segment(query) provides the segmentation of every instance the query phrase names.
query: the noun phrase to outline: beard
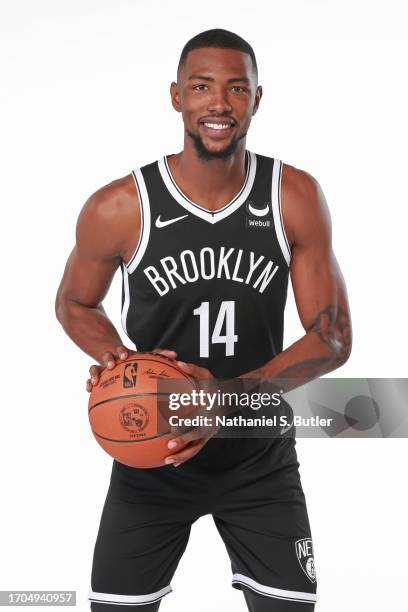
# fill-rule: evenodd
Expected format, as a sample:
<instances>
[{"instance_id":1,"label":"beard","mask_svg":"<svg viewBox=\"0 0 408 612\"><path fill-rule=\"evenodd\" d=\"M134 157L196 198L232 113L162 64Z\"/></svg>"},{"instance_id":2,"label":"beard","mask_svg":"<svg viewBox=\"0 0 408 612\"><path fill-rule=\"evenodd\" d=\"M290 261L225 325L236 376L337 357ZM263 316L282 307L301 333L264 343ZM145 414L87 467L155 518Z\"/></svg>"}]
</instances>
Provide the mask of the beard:
<instances>
[{"instance_id":1,"label":"beard","mask_svg":"<svg viewBox=\"0 0 408 612\"><path fill-rule=\"evenodd\" d=\"M223 149L219 151L214 152L210 151L206 148L202 139L199 134L195 134L186 129L187 134L189 135L193 142L196 151L199 158L205 161L210 161L215 159L219 159L226 160L233 156L237 148L239 141L247 135L247 132L233 138L227 146Z\"/></svg>"}]
</instances>

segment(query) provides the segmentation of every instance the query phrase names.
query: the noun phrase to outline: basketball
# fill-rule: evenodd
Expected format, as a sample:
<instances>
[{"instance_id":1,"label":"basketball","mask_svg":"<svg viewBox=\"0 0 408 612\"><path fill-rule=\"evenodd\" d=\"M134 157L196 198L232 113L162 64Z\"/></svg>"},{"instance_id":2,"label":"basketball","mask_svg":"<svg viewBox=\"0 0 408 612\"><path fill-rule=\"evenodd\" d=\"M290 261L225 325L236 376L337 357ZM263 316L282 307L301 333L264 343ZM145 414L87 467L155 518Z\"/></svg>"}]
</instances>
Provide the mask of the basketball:
<instances>
[{"instance_id":1,"label":"basketball","mask_svg":"<svg viewBox=\"0 0 408 612\"><path fill-rule=\"evenodd\" d=\"M179 369L174 361L164 356L153 353L137 353L116 364L114 368L105 370L101 373L98 384L94 386L89 398L88 415L93 434L99 444L111 457L128 466L138 468L150 468L163 466L166 457L173 452L166 445L176 435L170 431L168 419L168 400L171 384L173 390L182 388L183 392L190 392L196 388L194 380Z\"/></svg>"}]
</instances>

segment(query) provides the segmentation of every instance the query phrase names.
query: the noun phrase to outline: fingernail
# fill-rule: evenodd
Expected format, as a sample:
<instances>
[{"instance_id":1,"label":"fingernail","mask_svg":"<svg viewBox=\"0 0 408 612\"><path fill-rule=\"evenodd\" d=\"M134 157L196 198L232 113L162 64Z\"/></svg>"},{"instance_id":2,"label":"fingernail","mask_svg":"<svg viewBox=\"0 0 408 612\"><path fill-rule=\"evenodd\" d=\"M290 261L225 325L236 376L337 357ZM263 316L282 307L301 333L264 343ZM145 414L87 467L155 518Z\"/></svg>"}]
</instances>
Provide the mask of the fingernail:
<instances>
[{"instance_id":1,"label":"fingernail","mask_svg":"<svg viewBox=\"0 0 408 612\"><path fill-rule=\"evenodd\" d=\"M108 367L112 367L114 364L114 362L112 361L108 361Z\"/></svg>"},{"instance_id":2,"label":"fingernail","mask_svg":"<svg viewBox=\"0 0 408 612\"><path fill-rule=\"evenodd\" d=\"M184 362L180 361L176 362L182 367L186 367L188 365Z\"/></svg>"},{"instance_id":3,"label":"fingernail","mask_svg":"<svg viewBox=\"0 0 408 612\"><path fill-rule=\"evenodd\" d=\"M165 461L166 464L173 464L175 461L175 459L171 458L166 458Z\"/></svg>"},{"instance_id":4,"label":"fingernail","mask_svg":"<svg viewBox=\"0 0 408 612\"><path fill-rule=\"evenodd\" d=\"M179 463L174 463L173 467L178 467L179 466L181 462L177 462Z\"/></svg>"},{"instance_id":5,"label":"fingernail","mask_svg":"<svg viewBox=\"0 0 408 612\"><path fill-rule=\"evenodd\" d=\"M126 357L126 353L123 353L120 355L121 359L125 359Z\"/></svg>"},{"instance_id":6,"label":"fingernail","mask_svg":"<svg viewBox=\"0 0 408 612\"><path fill-rule=\"evenodd\" d=\"M92 383L95 384L97 379L94 377L92 377L91 380Z\"/></svg>"},{"instance_id":7,"label":"fingernail","mask_svg":"<svg viewBox=\"0 0 408 612\"><path fill-rule=\"evenodd\" d=\"M175 441L172 441L168 442L168 448L171 449L176 447L177 446L177 442Z\"/></svg>"}]
</instances>

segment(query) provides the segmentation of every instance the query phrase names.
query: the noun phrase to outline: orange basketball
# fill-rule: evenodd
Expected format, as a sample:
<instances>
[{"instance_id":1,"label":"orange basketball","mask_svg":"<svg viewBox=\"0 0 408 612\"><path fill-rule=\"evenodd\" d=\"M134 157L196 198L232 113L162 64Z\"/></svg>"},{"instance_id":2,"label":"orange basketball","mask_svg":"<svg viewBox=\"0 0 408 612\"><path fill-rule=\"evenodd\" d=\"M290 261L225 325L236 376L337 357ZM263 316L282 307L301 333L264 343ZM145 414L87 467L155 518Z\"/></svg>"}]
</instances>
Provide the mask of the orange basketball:
<instances>
[{"instance_id":1,"label":"orange basketball","mask_svg":"<svg viewBox=\"0 0 408 612\"><path fill-rule=\"evenodd\" d=\"M108 454L121 463L131 467L150 468L164 465L164 459L173 452L167 446L168 441L175 435L171 433L168 418L168 402L170 390L178 389L182 392L190 392L196 388L194 380L179 369L174 361L161 355L150 353L137 353L120 362L112 369L105 369L100 376L99 381L90 394L88 413L92 431L98 443Z\"/></svg>"}]
</instances>

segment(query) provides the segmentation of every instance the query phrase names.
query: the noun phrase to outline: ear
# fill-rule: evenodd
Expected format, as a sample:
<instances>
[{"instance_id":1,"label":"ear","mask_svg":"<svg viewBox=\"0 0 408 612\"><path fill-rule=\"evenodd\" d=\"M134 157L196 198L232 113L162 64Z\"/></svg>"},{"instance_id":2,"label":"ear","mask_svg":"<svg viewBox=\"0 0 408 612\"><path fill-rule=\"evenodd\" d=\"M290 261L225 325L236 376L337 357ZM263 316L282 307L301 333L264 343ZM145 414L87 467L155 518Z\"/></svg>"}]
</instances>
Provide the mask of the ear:
<instances>
[{"instance_id":1,"label":"ear","mask_svg":"<svg viewBox=\"0 0 408 612\"><path fill-rule=\"evenodd\" d=\"M170 92L172 105L173 107L177 112L181 112L181 107L179 94L178 87L177 83L173 82L172 81L170 88Z\"/></svg>"},{"instance_id":2,"label":"ear","mask_svg":"<svg viewBox=\"0 0 408 612\"><path fill-rule=\"evenodd\" d=\"M256 91L254 104L253 111L252 115L255 115L258 109L263 93L262 86L258 86Z\"/></svg>"}]
</instances>

